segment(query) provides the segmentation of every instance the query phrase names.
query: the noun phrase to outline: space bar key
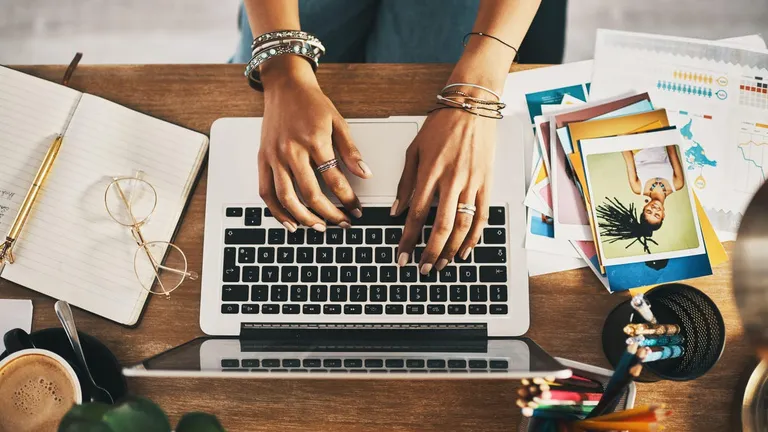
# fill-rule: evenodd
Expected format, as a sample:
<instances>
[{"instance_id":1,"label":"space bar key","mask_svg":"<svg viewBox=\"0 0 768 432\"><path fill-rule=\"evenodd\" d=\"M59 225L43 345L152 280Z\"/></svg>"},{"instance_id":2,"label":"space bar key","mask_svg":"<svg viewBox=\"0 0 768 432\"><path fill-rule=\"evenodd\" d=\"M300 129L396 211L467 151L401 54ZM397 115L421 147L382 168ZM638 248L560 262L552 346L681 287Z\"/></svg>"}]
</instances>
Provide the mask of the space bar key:
<instances>
[{"instance_id":1,"label":"space bar key","mask_svg":"<svg viewBox=\"0 0 768 432\"><path fill-rule=\"evenodd\" d=\"M407 212L404 213L396 217L389 216L390 208L386 207L362 207L362 218L351 218L352 226L404 226Z\"/></svg>"}]
</instances>

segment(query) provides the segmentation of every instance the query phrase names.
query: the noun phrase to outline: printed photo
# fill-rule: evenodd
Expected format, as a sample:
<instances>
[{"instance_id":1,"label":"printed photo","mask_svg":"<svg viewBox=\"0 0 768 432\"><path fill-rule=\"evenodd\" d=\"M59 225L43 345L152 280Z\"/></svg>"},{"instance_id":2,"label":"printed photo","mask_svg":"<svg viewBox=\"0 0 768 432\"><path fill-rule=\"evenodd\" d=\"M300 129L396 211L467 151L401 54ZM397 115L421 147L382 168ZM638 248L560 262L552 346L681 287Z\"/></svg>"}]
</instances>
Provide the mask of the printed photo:
<instances>
[{"instance_id":1,"label":"printed photo","mask_svg":"<svg viewBox=\"0 0 768 432\"><path fill-rule=\"evenodd\" d=\"M705 253L698 218L696 214L691 190L687 182L678 144L679 135L675 129L664 131L583 141L582 147L586 164L585 168L603 265L607 266L637 262L644 262Z\"/></svg>"}]
</instances>

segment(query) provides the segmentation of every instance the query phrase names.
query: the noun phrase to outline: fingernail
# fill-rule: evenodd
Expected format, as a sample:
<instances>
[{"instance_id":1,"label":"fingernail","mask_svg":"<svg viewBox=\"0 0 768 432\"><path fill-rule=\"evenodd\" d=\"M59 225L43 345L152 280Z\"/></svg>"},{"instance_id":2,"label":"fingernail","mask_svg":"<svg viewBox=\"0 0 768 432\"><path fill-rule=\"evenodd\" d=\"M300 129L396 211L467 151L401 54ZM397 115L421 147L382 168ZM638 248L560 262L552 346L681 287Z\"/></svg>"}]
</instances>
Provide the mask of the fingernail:
<instances>
[{"instance_id":1,"label":"fingernail","mask_svg":"<svg viewBox=\"0 0 768 432\"><path fill-rule=\"evenodd\" d=\"M290 232L293 233L297 230L297 227L295 225L288 221L286 221L281 224Z\"/></svg>"},{"instance_id":2,"label":"fingernail","mask_svg":"<svg viewBox=\"0 0 768 432\"><path fill-rule=\"evenodd\" d=\"M409 260L409 254L404 252L403 252L399 254L398 259L398 266L402 267L406 265L408 265L407 264Z\"/></svg>"},{"instance_id":3,"label":"fingernail","mask_svg":"<svg viewBox=\"0 0 768 432\"><path fill-rule=\"evenodd\" d=\"M467 248L461 255L462 260L466 260L470 254L472 250L472 248Z\"/></svg>"},{"instance_id":4,"label":"fingernail","mask_svg":"<svg viewBox=\"0 0 768 432\"><path fill-rule=\"evenodd\" d=\"M318 223L314 225L313 224L312 228L317 231L320 232L324 232L326 231L326 227L324 224Z\"/></svg>"},{"instance_id":5,"label":"fingernail","mask_svg":"<svg viewBox=\"0 0 768 432\"><path fill-rule=\"evenodd\" d=\"M422 266L420 272L422 275L426 275L429 274L433 266L432 264L428 263L423 265Z\"/></svg>"},{"instance_id":6,"label":"fingernail","mask_svg":"<svg viewBox=\"0 0 768 432\"><path fill-rule=\"evenodd\" d=\"M358 165L363 172L368 176L372 176L373 174L369 167L368 166L364 161L360 160L358 163Z\"/></svg>"},{"instance_id":7,"label":"fingernail","mask_svg":"<svg viewBox=\"0 0 768 432\"><path fill-rule=\"evenodd\" d=\"M438 271L442 270L448 263L450 261L446 260L448 259L442 258L441 259L437 261L436 266L435 266Z\"/></svg>"},{"instance_id":8,"label":"fingernail","mask_svg":"<svg viewBox=\"0 0 768 432\"><path fill-rule=\"evenodd\" d=\"M359 208L355 208L357 209L353 209L351 212L352 215L357 218L361 218L362 216L362 210Z\"/></svg>"},{"instance_id":9,"label":"fingernail","mask_svg":"<svg viewBox=\"0 0 768 432\"><path fill-rule=\"evenodd\" d=\"M351 225L350 223L346 221L343 221L339 223L338 226L344 229L347 229L351 227Z\"/></svg>"},{"instance_id":10,"label":"fingernail","mask_svg":"<svg viewBox=\"0 0 768 432\"><path fill-rule=\"evenodd\" d=\"M397 198L393 203L390 210L390 216L395 216L399 205L399 201Z\"/></svg>"}]
</instances>

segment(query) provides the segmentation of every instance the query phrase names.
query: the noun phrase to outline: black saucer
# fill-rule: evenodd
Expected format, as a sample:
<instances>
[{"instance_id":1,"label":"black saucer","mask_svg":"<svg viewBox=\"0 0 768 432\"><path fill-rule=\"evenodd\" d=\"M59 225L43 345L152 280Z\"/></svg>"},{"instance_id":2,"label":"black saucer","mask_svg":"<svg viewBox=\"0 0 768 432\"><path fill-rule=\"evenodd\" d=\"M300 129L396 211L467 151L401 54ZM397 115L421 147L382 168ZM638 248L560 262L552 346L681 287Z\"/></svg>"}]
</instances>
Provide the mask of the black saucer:
<instances>
[{"instance_id":1,"label":"black saucer","mask_svg":"<svg viewBox=\"0 0 768 432\"><path fill-rule=\"evenodd\" d=\"M109 349L95 338L85 333L78 331L81 344L91 373L97 384L108 391L116 402L123 398L127 393L127 384L118 361ZM60 328L49 328L34 332L30 335L35 347L52 351L64 358L75 370L81 385L84 403L90 401L88 378L78 365L78 362L64 330ZM7 356L8 352L3 352L0 356L0 361Z\"/></svg>"}]
</instances>

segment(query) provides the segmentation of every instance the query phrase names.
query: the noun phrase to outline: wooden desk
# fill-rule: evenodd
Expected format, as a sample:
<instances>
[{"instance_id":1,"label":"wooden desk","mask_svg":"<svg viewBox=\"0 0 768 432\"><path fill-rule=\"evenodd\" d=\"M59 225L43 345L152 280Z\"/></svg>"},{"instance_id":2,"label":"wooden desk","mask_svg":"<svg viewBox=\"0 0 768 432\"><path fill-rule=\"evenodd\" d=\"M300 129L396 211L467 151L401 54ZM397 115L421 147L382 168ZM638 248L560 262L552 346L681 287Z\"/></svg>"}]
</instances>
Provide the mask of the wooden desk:
<instances>
[{"instance_id":1,"label":"wooden desk","mask_svg":"<svg viewBox=\"0 0 768 432\"><path fill-rule=\"evenodd\" d=\"M230 431L277 430L454 430L513 431L521 415L515 405L515 384L501 381L351 381L130 379L131 391L157 401L175 421L184 412L202 410L215 414ZM143 66L80 66L71 82L73 87L108 99L153 116L208 134L213 120L222 117L261 116L263 107L262 95L249 89L238 65L151 65ZM724 315L727 329L727 348L718 365L703 378L687 383L665 382L638 386L637 403L666 403L675 411L667 431L734 431L732 403L739 400L738 378L752 363L752 352L744 341L742 328L731 293L730 264L719 266L714 276L692 282L715 300ZM528 335L554 355L605 367L609 366L601 350L600 333L605 315L627 296L608 294L587 269L531 279L531 328ZM320 83L343 115L353 117L424 114L450 73L449 65L323 65L319 72ZM124 364L131 364L199 336L199 283L187 283L168 300L152 299L138 328L128 329L79 310L74 312L80 329L101 339ZM201 269L206 174L196 189L176 242L188 255L192 269ZM59 325L50 298L0 280L0 298L33 298L35 308L33 330ZM21 71L59 82L65 67L53 66L18 67Z\"/></svg>"}]
</instances>

